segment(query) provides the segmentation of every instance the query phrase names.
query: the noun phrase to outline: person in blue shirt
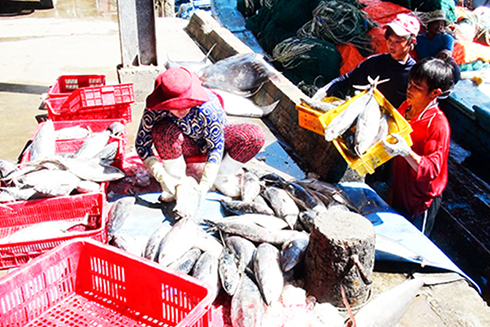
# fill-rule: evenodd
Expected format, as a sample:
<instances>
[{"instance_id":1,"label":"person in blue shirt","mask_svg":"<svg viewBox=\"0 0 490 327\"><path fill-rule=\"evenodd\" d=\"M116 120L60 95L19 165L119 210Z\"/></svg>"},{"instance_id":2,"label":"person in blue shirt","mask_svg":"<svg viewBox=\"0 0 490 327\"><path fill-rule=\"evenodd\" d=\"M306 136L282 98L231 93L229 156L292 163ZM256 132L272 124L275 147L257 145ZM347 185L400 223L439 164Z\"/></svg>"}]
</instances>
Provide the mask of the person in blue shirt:
<instances>
[{"instance_id":1,"label":"person in blue shirt","mask_svg":"<svg viewBox=\"0 0 490 327\"><path fill-rule=\"evenodd\" d=\"M260 126L253 124L230 124L218 96L208 89L204 88L196 75L183 67L170 68L156 77L154 91L146 98L146 107L143 113L135 142L136 152L146 167L161 185L162 193L160 200L167 202L174 201L177 186L187 182L185 158L205 154L206 160L201 179L197 187L202 199L210 188L214 187L227 196L236 197L240 196L240 182L236 175L240 168L260 151L265 142L265 134ZM158 156L152 151L155 146Z\"/></svg>"},{"instance_id":2,"label":"person in blue shirt","mask_svg":"<svg viewBox=\"0 0 490 327\"><path fill-rule=\"evenodd\" d=\"M419 60L428 57L437 57L441 51L446 50L452 54L454 46L454 41L453 36L445 32L446 27L448 23L445 12L444 10L435 10L437 11L430 12L428 17L425 21L427 33L420 33L417 37L417 42L415 49Z\"/></svg>"}]
</instances>

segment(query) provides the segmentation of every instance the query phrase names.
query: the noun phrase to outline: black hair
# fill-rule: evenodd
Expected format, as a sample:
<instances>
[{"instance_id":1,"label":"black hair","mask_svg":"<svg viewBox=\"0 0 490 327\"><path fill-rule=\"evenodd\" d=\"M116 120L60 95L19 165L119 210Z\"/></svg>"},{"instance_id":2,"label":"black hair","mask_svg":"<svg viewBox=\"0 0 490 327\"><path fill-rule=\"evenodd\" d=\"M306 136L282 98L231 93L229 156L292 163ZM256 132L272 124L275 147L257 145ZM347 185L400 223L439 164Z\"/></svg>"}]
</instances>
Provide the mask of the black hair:
<instances>
[{"instance_id":1,"label":"black hair","mask_svg":"<svg viewBox=\"0 0 490 327\"><path fill-rule=\"evenodd\" d=\"M411 69L409 73L409 80L416 82L416 83L425 80L427 84L429 92L435 89L440 88L444 92L450 89L453 85L453 73L451 65L445 61L437 58L428 57L424 58L415 64Z\"/></svg>"}]
</instances>

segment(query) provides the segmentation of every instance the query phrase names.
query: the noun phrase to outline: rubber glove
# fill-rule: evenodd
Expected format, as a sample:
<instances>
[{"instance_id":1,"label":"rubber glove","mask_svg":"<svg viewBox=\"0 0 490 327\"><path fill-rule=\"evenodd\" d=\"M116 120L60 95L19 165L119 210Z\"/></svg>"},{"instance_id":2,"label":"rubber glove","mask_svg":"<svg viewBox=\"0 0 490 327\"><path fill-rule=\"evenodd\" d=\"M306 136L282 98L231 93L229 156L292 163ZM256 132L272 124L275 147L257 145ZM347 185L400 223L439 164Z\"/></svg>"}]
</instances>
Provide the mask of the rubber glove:
<instances>
[{"instance_id":1,"label":"rubber glove","mask_svg":"<svg viewBox=\"0 0 490 327\"><path fill-rule=\"evenodd\" d=\"M204 167L204 169L202 175L201 180L198 187L200 191L202 200L206 197L206 193L210 190L213 185L218 173L219 169L219 164L217 163L211 162L207 162Z\"/></svg>"},{"instance_id":2,"label":"rubber glove","mask_svg":"<svg viewBox=\"0 0 490 327\"><path fill-rule=\"evenodd\" d=\"M179 180L179 183L176 187L176 204L173 210L176 214L182 218L189 217L194 217L198 210L201 200L201 192L198 187L198 183L193 177L185 176Z\"/></svg>"},{"instance_id":3,"label":"rubber glove","mask_svg":"<svg viewBox=\"0 0 490 327\"><path fill-rule=\"evenodd\" d=\"M409 155L411 150L410 146L408 145L406 141L402 136L398 134L392 133L391 136L395 138L397 141L396 143L392 144L383 139L382 142L386 152L391 156L400 156L405 157Z\"/></svg>"},{"instance_id":4,"label":"rubber glove","mask_svg":"<svg viewBox=\"0 0 490 327\"><path fill-rule=\"evenodd\" d=\"M176 192L176 187L178 184L179 180L168 174L163 165L159 160L159 159L153 156L150 156L144 160L144 165L151 173L154 177L161 185L164 191L166 191L173 196Z\"/></svg>"}]
</instances>

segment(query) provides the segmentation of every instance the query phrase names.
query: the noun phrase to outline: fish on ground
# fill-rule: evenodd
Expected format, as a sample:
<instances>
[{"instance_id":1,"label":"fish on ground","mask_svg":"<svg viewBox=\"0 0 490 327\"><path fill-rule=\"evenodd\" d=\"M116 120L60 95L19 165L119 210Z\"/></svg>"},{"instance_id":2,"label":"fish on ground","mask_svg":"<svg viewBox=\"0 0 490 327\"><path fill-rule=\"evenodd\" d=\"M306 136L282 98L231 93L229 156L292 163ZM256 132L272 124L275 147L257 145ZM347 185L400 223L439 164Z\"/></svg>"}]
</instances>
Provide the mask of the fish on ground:
<instances>
[{"instance_id":1,"label":"fish on ground","mask_svg":"<svg viewBox=\"0 0 490 327\"><path fill-rule=\"evenodd\" d=\"M182 273L189 274L198 260L202 253L201 249L195 248L191 248L190 250L186 252L183 256L168 266L171 269L182 272Z\"/></svg>"},{"instance_id":2,"label":"fish on ground","mask_svg":"<svg viewBox=\"0 0 490 327\"><path fill-rule=\"evenodd\" d=\"M287 222L291 229L294 229L296 225L298 220L298 216L300 211L295 202L285 190L274 186L269 186L264 189L263 196L267 199L271 206L274 211L275 215L283 219Z\"/></svg>"},{"instance_id":3,"label":"fish on ground","mask_svg":"<svg viewBox=\"0 0 490 327\"><path fill-rule=\"evenodd\" d=\"M298 233L288 240L282 245L280 261L282 271L287 272L294 268L296 265L304 259L304 256L309 243L309 234L305 233Z\"/></svg>"},{"instance_id":4,"label":"fish on ground","mask_svg":"<svg viewBox=\"0 0 490 327\"><path fill-rule=\"evenodd\" d=\"M208 66L212 64L209 60L209 58L213 50L217 44L216 42L209 50L201 61L174 61L167 57L167 61L165 64L166 69L173 67L183 67L193 72L196 72L203 68Z\"/></svg>"},{"instance_id":5,"label":"fish on ground","mask_svg":"<svg viewBox=\"0 0 490 327\"><path fill-rule=\"evenodd\" d=\"M223 250L218 259L218 270L222 288L223 288L228 295L233 296L238 288L241 278L241 271L237 264L234 254L230 251L228 247L223 247Z\"/></svg>"},{"instance_id":6,"label":"fish on ground","mask_svg":"<svg viewBox=\"0 0 490 327\"><path fill-rule=\"evenodd\" d=\"M220 200L220 202L226 211L232 214L236 215L240 215L250 213L272 215L274 215L274 211L266 204L262 203L258 201L248 202L237 200L231 200L226 198Z\"/></svg>"},{"instance_id":7,"label":"fish on ground","mask_svg":"<svg viewBox=\"0 0 490 327\"><path fill-rule=\"evenodd\" d=\"M251 171L247 171L244 175L243 182L243 184L241 188L241 200L245 202L251 202L260 194L261 190L261 184L257 175Z\"/></svg>"},{"instance_id":8,"label":"fish on ground","mask_svg":"<svg viewBox=\"0 0 490 327\"><path fill-rule=\"evenodd\" d=\"M219 89L243 96L249 97L256 93L263 85L276 75L271 66L265 61L261 55L254 53L247 53L245 54L238 54L218 61L211 65L198 70L196 73L205 87Z\"/></svg>"},{"instance_id":9,"label":"fish on ground","mask_svg":"<svg viewBox=\"0 0 490 327\"><path fill-rule=\"evenodd\" d=\"M260 226L270 230L278 230L283 229L288 227L288 224L282 219L278 217L269 215L259 214L244 214L242 215L228 216L221 219L220 221L228 221L243 222L247 223L248 222L252 222Z\"/></svg>"},{"instance_id":10,"label":"fish on ground","mask_svg":"<svg viewBox=\"0 0 490 327\"><path fill-rule=\"evenodd\" d=\"M158 263L165 267L169 265L181 257L189 250L193 247L199 231L201 229L193 218L182 218L173 225L171 229L163 238L160 243L158 257Z\"/></svg>"},{"instance_id":11,"label":"fish on ground","mask_svg":"<svg viewBox=\"0 0 490 327\"><path fill-rule=\"evenodd\" d=\"M250 117L255 118L259 118L264 117L270 114L276 108L280 101L280 99L268 105L260 106L256 104L253 100L246 97L222 90L218 89L211 89L214 93L219 95L223 101L223 108L226 113L231 116Z\"/></svg>"},{"instance_id":12,"label":"fish on ground","mask_svg":"<svg viewBox=\"0 0 490 327\"><path fill-rule=\"evenodd\" d=\"M231 301L230 316L233 327L261 327L265 312L265 308L263 298L258 287L247 274L243 274L240 284Z\"/></svg>"},{"instance_id":13,"label":"fish on ground","mask_svg":"<svg viewBox=\"0 0 490 327\"><path fill-rule=\"evenodd\" d=\"M194 247L198 248L203 252L207 252L215 256L215 257L219 257L219 256L223 250L223 245L217 238L201 229L201 230L198 231L198 235L195 240Z\"/></svg>"},{"instance_id":14,"label":"fish on ground","mask_svg":"<svg viewBox=\"0 0 490 327\"><path fill-rule=\"evenodd\" d=\"M243 237L239 236L227 236L225 239L225 244L235 256L237 258L238 266L242 274L246 268L253 269L253 258L255 253L256 247L251 241Z\"/></svg>"},{"instance_id":15,"label":"fish on ground","mask_svg":"<svg viewBox=\"0 0 490 327\"><path fill-rule=\"evenodd\" d=\"M142 257L144 249L147 242L147 238L140 236L133 236L126 234L120 233L116 233L109 242L109 244L114 246L127 252L137 256Z\"/></svg>"},{"instance_id":16,"label":"fish on ground","mask_svg":"<svg viewBox=\"0 0 490 327\"><path fill-rule=\"evenodd\" d=\"M147 259L153 261L157 261L159 254L160 244L162 240L168 233L172 228L172 227L168 221L166 221L157 229L156 229L148 239L143 255Z\"/></svg>"},{"instance_id":17,"label":"fish on ground","mask_svg":"<svg viewBox=\"0 0 490 327\"><path fill-rule=\"evenodd\" d=\"M284 287L284 276L279 264L280 260L280 254L278 249L274 246L268 243L262 243L257 248L254 258L254 275L258 285L264 298L265 304L270 305L278 300Z\"/></svg>"},{"instance_id":18,"label":"fish on ground","mask_svg":"<svg viewBox=\"0 0 490 327\"><path fill-rule=\"evenodd\" d=\"M132 208L136 202L136 198L132 196L127 196L121 198L117 200L112 204L108 214L107 222L106 224L108 237L109 241L123 225L126 220L131 212Z\"/></svg>"},{"instance_id":19,"label":"fish on ground","mask_svg":"<svg viewBox=\"0 0 490 327\"><path fill-rule=\"evenodd\" d=\"M204 252L199 258L195 264L193 269L192 276L202 281L207 283L211 288L211 294L213 294L212 299L216 298L220 288L220 283L218 269L218 258L208 252Z\"/></svg>"},{"instance_id":20,"label":"fish on ground","mask_svg":"<svg viewBox=\"0 0 490 327\"><path fill-rule=\"evenodd\" d=\"M214 221L205 220L204 222L208 224L213 227L217 228L223 232L228 234L237 235L241 236L251 241L260 243L265 242L276 243L276 234L252 222L247 222L243 221L239 222L235 221L224 221L224 220L213 222Z\"/></svg>"},{"instance_id":21,"label":"fish on ground","mask_svg":"<svg viewBox=\"0 0 490 327\"><path fill-rule=\"evenodd\" d=\"M192 177L186 176L182 178L186 180L182 182L176 187L176 204L173 210L176 215L181 218L190 217L194 217L198 210L201 199L200 191L199 193L198 188L198 184L196 180Z\"/></svg>"}]
</instances>

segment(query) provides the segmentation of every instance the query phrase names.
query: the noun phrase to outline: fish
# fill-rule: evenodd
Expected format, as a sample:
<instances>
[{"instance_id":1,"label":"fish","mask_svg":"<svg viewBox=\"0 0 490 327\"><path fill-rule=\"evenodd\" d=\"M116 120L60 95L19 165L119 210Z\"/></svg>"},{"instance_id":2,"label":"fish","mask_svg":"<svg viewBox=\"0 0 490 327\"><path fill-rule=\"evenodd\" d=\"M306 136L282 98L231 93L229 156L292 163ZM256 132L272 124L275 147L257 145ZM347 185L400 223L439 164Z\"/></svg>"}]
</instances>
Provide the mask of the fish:
<instances>
[{"instance_id":1,"label":"fish","mask_svg":"<svg viewBox=\"0 0 490 327\"><path fill-rule=\"evenodd\" d=\"M241 222L239 221L247 222L251 221L260 226L270 230L278 230L283 229L288 227L288 224L282 219L278 217L270 215L258 214L242 214L244 215L229 216L222 219L221 221L232 221Z\"/></svg>"},{"instance_id":2,"label":"fish","mask_svg":"<svg viewBox=\"0 0 490 327\"><path fill-rule=\"evenodd\" d=\"M186 252L183 256L168 266L171 269L179 271L186 274L189 274L199 258L201 256L202 252L200 249L196 248L191 248L190 250Z\"/></svg>"},{"instance_id":3,"label":"fish","mask_svg":"<svg viewBox=\"0 0 490 327\"><path fill-rule=\"evenodd\" d=\"M305 231L309 233L313 230L315 225L314 222L317 215L315 212L310 211L306 210L307 211L301 211L298 217Z\"/></svg>"},{"instance_id":4,"label":"fish","mask_svg":"<svg viewBox=\"0 0 490 327\"><path fill-rule=\"evenodd\" d=\"M160 244L162 240L168 233L172 228L172 227L168 221L166 221L157 229L156 229L148 239L145 249L143 253L143 257L152 261L157 261L159 254Z\"/></svg>"},{"instance_id":5,"label":"fish","mask_svg":"<svg viewBox=\"0 0 490 327\"><path fill-rule=\"evenodd\" d=\"M252 222L247 222L243 221L239 222L233 221L213 221L205 220L203 221L211 226L215 227L225 233L241 236L251 241L260 243L265 242L276 243L276 235L272 232Z\"/></svg>"},{"instance_id":6,"label":"fish","mask_svg":"<svg viewBox=\"0 0 490 327\"><path fill-rule=\"evenodd\" d=\"M386 112L384 112L381 117L380 122L379 130L373 142L373 145L377 144L380 141L386 139L386 138L389 133L389 129L390 115Z\"/></svg>"},{"instance_id":7,"label":"fish","mask_svg":"<svg viewBox=\"0 0 490 327\"><path fill-rule=\"evenodd\" d=\"M41 160L54 157L56 153L55 143L56 141L56 135L53 121L48 119L40 127L38 131L34 137L28 149L30 154L29 159L31 161Z\"/></svg>"},{"instance_id":8,"label":"fish","mask_svg":"<svg viewBox=\"0 0 490 327\"><path fill-rule=\"evenodd\" d=\"M350 210L358 213L359 210L357 208L350 199L341 188L333 184L327 182L321 181L317 179L312 178L310 179L297 180L296 182L302 185L308 189L311 189L320 193L332 200L332 201L345 206Z\"/></svg>"},{"instance_id":9,"label":"fish","mask_svg":"<svg viewBox=\"0 0 490 327\"><path fill-rule=\"evenodd\" d=\"M6 177L18 169L17 165L7 160L0 159L0 176L2 179Z\"/></svg>"},{"instance_id":10,"label":"fish","mask_svg":"<svg viewBox=\"0 0 490 327\"><path fill-rule=\"evenodd\" d=\"M238 288L241 278L241 271L237 265L234 254L226 247L224 247L222 252L218 259L218 269L221 285L224 290L228 295L233 296Z\"/></svg>"},{"instance_id":11,"label":"fish","mask_svg":"<svg viewBox=\"0 0 490 327\"><path fill-rule=\"evenodd\" d=\"M56 140L57 140L80 139L88 137L90 135L91 131L89 128L85 128L79 125L68 127L67 127L59 129L55 131Z\"/></svg>"},{"instance_id":12,"label":"fish","mask_svg":"<svg viewBox=\"0 0 490 327\"><path fill-rule=\"evenodd\" d=\"M310 210L317 213L324 213L327 209L321 200L317 196L310 192L304 187L300 184L292 181L284 182L283 186L286 191L295 202L295 203L301 207L305 210Z\"/></svg>"},{"instance_id":13,"label":"fish","mask_svg":"<svg viewBox=\"0 0 490 327\"><path fill-rule=\"evenodd\" d=\"M373 144L375 139L379 132L381 119L382 118L380 106L375 99L373 92L369 92L363 96L370 96L363 111L362 110L357 119L356 127L355 142L355 149L356 153L360 158Z\"/></svg>"},{"instance_id":14,"label":"fish","mask_svg":"<svg viewBox=\"0 0 490 327\"><path fill-rule=\"evenodd\" d=\"M301 97L300 100L303 103L309 106L310 108L322 111L323 112L327 112L333 109L334 109L344 102L344 100L338 100L330 102L321 101L311 98L305 97Z\"/></svg>"},{"instance_id":15,"label":"fish","mask_svg":"<svg viewBox=\"0 0 490 327\"><path fill-rule=\"evenodd\" d=\"M24 201L33 199L40 198L39 194L36 192L34 188L21 188L13 186L14 187L0 187L0 193L2 196L2 201L0 202L9 202L13 199L15 201L20 200Z\"/></svg>"},{"instance_id":16,"label":"fish","mask_svg":"<svg viewBox=\"0 0 490 327\"><path fill-rule=\"evenodd\" d=\"M181 179L181 182L177 185L176 190L176 204L173 211L177 216L181 218L188 217L194 217L198 210L201 198L201 195L198 189L198 182L192 177L186 176Z\"/></svg>"},{"instance_id":17,"label":"fish","mask_svg":"<svg viewBox=\"0 0 490 327\"><path fill-rule=\"evenodd\" d=\"M261 327L265 312L265 308L263 298L257 285L252 280L252 279L245 274L243 274L239 287L231 300L230 309L230 319L233 327Z\"/></svg>"},{"instance_id":18,"label":"fish","mask_svg":"<svg viewBox=\"0 0 490 327\"><path fill-rule=\"evenodd\" d=\"M76 191L79 193L89 193L96 192L100 191L101 187L99 183L90 181L82 180L80 180L77 185L76 187Z\"/></svg>"},{"instance_id":19,"label":"fish","mask_svg":"<svg viewBox=\"0 0 490 327\"><path fill-rule=\"evenodd\" d=\"M118 168L110 165L102 164L89 160L84 160L76 158L58 158L59 162L61 162L68 170L81 179L86 180L97 182L106 182L115 181L124 178L125 176L124 172Z\"/></svg>"},{"instance_id":20,"label":"fish","mask_svg":"<svg viewBox=\"0 0 490 327\"><path fill-rule=\"evenodd\" d=\"M335 116L324 130L324 134L325 140L330 142L339 137L347 130L352 126L359 115L364 109L372 98L366 94L356 99L351 103L345 109Z\"/></svg>"},{"instance_id":21,"label":"fish","mask_svg":"<svg viewBox=\"0 0 490 327\"><path fill-rule=\"evenodd\" d=\"M240 236L227 236L225 239L225 243L228 248L234 254L237 259L239 263L238 267L240 270L242 274L246 268L253 269L253 258L256 248L256 247L252 242L245 238Z\"/></svg>"},{"instance_id":22,"label":"fish","mask_svg":"<svg viewBox=\"0 0 490 327\"><path fill-rule=\"evenodd\" d=\"M147 241L146 237L138 236L133 236L125 234L120 233L116 233L109 242L109 244L114 246L127 252L140 257L142 256Z\"/></svg>"},{"instance_id":23,"label":"fish","mask_svg":"<svg viewBox=\"0 0 490 327\"><path fill-rule=\"evenodd\" d=\"M118 153L119 147L119 142L115 141L109 143L97 154L96 154L94 158L99 159L99 162L103 164L109 164L113 162L116 157Z\"/></svg>"},{"instance_id":24,"label":"fish","mask_svg":"<svg viewBox=\"0 0 490 327\"><path fill-rule=\"evenodd\" d=\"M280 259L281 268L283 272L287 272L294 268L296 265L304 259L304 256L309 243L309 234L305 233L298 233L283 243L280 254L281 254Z\"/></svg>"},{"instance_id":25,"label":"fish","mask_svg":"<svg viewBox=\"0 0 490 327\"><path fill-rule=\"evenodd\" d=\"M294 229L298 220L299 210L295 202L285 190L274 186L269 186L264 189L263 196L267 199L271 206L274 211L275 215L283 219L287 222L291 229Z\"/></svg>"},{"instance_id":26,"label":"fish","mask_svg":"<svg viewBox=\"0 0 490 327\"><path fill-rule=\"evenodd\" d=\"M185 253L193 247L196 238L200 229L195 220L191 218L182 218L175 223L167 234L163 238L160 243L158 257L158 263L165 267L169 265L181 257Z\"/></svg>"},{"instance_id":27,"label":"fish","mask_svg":"<svg viewBox=\"0 0 490 327\"><path fill-rule=\"evenodd\" d=\"M247 53L243 54L237 54L227 58L220 60L209 66L199 69L196 73L204 86L210 88L219 89L247 97L254 95L264 84L277 75L270 65L266 62L261 55L254 53Z\"/></svg>"},{"instance_id":28,"label":"fish","mask_svg":"<svg viewBox=\"0 0 490 327\"><path fill-rule=\"evenodd\" d=\"M65 196L70 194L77 186L80 181L80 178L68 171L64 170L58 170L40 169L42 170L33 171L26 174L19 179L19 181L24 187L32 187L37 193L39 195L46 197Z\"/></svg>"},{"instance_id":29,"label":"fish","mask_svg":"<svg viewBox=\"0 0 490 327\"><path fill-rule=\"evenodd\" d=\"M220 202L225 209L225 210L234 215L239 215L249 213L263 214L270 215L274 215L274 211L266 204L255 201L251 202L247 202L236 200L231 200L226 198L224 199L220 199Z\"/></svg>"},{"instance_id":30,"label":"fish","mask_svg":"<svg viewBox=\"0 0 490 327\"><path fill-rule=\"evenodd\" d=\"M207 283L210 287L211 293L211 298L215 299L219 292L220 284L218 269L218 258L207 252L203 252L195 264L193 269L192 276L202 281Z\"/></svg>"},{"instance_id":31,"label":"fish","mask_svg":"<svg viewBox=\"0 0 490 327\"><path fill-rule=\"evenodd\" d=\"M111 136L113 137L117 137L121 135L121 133L125 132L126 128L126 126L122 123L118 121L116 121L112 123L111 124L107 129L107 131L109 131Z\"/></svg>"},{"instance_id":32,"label":"fish","mask_svg":"<svg viewBox=\"0 0 490 327\"><path fill-rule=\"evenodd\" d=\"M73 155L73 158L84 160L95 158L97 154L101 152L107 144L110 138L111 134L108 130L98 133L94 133L88 137L84 139L83 143Z\"/></svg>"},{"instance_id":33,"label":"fish","mask_svg":"<svg viewBox=\"0 0 490 327\"><path fill-rule=\"evenodd\" d=\"M421 255L409 249L400 243L385 236L376 233L375 255L379 258L389 259L393 259L397 260L400 258L413 262L420 263L422 267L424 267L431 262Z\"/></svg>"},{"instance_id":34,"label":"fish","mask_svg":"<svg viewBox=\"0 0 490 327\"><path fill-rule=\"evenodd\" d=\"M132 196L126 196L121 198L120 198L113 203L108 213L106 226L107 230L108 237L109 241L123 225L126 220L130 214L132 209L136 202L136 198Z\"/></svg>"},{"instance_id":35,"label":"fish","mask_svg":"<svg viewBox=\"0 0 490 327\"><path fill-rule=\"evenodd\" d=\"M251 202L260 194L261 190L261 184L257 175L252 172L248 171L244 174L243 183L243 184L241 188L241 200L245 202Z\"/></svg>"},{"instance_id":36,"label":"fish","mask_svg":"<svg viewBox=\"0 0 490 327\"><path fill-rule=\"evenodd\" d=\"M195 240L194 245L194 247L198 248L203 252L207 252L215 256L215 257L219 257L223 250L223 246L217 238L213 236L201 229L202 230L198 231L198 235Z\"/></svg>"},{"instance_id":37,"label":"fish","mask_svg":"<svg viewBox=\"0 0 490 327\"><path fill-rule=\"evenodd\" d=\"M257 105L254 101L241 95L238 95L233 93L218 89L211 89L214 93L219 95L223 101L223 108L226 114L232 116L259 118L265 117L275 110L280 101L280 99L268 105L261 106Z\"/></svg>"},{"instance_id":38,"label":"fish","mask_svg":"<svg viewBox=\"0 0 490 327\"><path fill-rule=\"evenodd\" d=\"M74 221L62 220L46 221L30 225L22 228L0 239L0 244L6 244L24 242L57 238L68 236L83 231L93 229L87 224L90 218L88 214L80 221Z\"/></svg>"},{"instance_id":39,"label":"fish","mask_svg":"<svg viewBox=\"0 0 490 327\"><path fill-rule=\"evenodd\" d=\"M284 277L280 265L280 254L278 249L274 246L268 243L262 243L257 248L254 258L254 275L260 290L264 298L264 302L268 305L270 305L278 300L282 292L284 285Z\"/></svg>"}]
</instances>

